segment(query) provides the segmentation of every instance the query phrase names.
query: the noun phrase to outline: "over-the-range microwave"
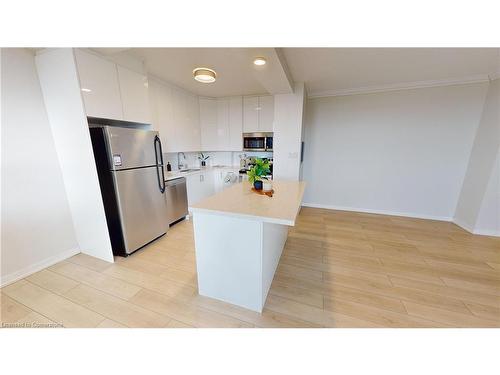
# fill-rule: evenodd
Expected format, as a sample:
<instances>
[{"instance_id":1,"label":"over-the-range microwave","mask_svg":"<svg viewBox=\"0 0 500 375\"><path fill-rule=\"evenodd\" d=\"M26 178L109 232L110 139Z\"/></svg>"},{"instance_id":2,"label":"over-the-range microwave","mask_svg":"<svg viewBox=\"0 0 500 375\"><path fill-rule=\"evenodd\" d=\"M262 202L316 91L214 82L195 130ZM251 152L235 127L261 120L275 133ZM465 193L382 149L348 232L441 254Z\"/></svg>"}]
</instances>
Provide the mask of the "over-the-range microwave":
<instances>
[{"instance_id":1,"label":"over-the-range microwave","mask_svg":"<svg viewBox=\"0 0 500 375\"><path fill-rule=\"evenodd\" d=\"M257 132L255 133L243 133L243 150L248 151L273 151L273 132Z\"/></svg>"}]
</instances>

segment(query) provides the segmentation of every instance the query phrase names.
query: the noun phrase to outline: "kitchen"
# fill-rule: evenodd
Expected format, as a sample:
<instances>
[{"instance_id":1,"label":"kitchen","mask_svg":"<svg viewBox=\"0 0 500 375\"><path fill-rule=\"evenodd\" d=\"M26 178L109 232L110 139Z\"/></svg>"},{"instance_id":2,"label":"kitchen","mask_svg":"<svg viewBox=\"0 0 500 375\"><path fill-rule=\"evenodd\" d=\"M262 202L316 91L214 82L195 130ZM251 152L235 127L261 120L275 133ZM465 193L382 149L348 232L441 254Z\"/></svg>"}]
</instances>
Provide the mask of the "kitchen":
<instances>
[{"instance_id":1,"label":"kitchen","mask_svg":"<svg viewBox=\"0 0 500 375\"><path fill-rule=\"evenodd\" d=\"M497 214L491 209L498 204L495 193L496 153L494 118L498 81L490 70L498 49L382 49L168 48L68 48L2 49L9 137L12 146L8 165L29 165L38 183L19 186L19 176L9 169L9 196L11 220L2 265L2 295L11 303L7 306L67 327L391 327L497 326L494 312L476 307L494 303L488 291L496 285ZM418 74L421 80L411 84L397 84L325 91L326 85L334 88L359 60L366 63L365 75L385 81ZM340 72L335 81L307 80L299 68L318 62L313 70L321 77L327 61L336 61ZM422 62L397 75L378 76L368 68L382 62L396 66L418 58ZM424 66L432 60L436 76L445 77L452 62L463 71L464 79L439 78L430 83ZM31 221L25 224L22 206L13 204L43 192L45 199L29 203ZM41 156L28 162L17 153L26 143ZM37 138L20 138L20 118L30 135L36 123ZM435 246L436 241L460 250L460 257ZM37 105L20 110L28 93ZM438 313L451 310L459 314L450 321ZM438 300L428 283L443 286ZM474 284L478 295L467 293L469 282ZM458 56L475 64L456 62ZM425 289L416 296L412 288ZM31 251L34 240L40 251Z\"/></svg>"},{"instance_id":2,"label":"kitchen","mask_svg":"<svg viewBox=\"0 0 500 375\"><path fill-rule=\"evenodd\" d=\"M57 310L48 315L65 326L147 326L182 325L196 327L230 326L309 327L323 326L350 327L437 325L430 310L417 317L422 300L406 294L399 296L390 283L378 286L374 293L409 299L404 308L418 310L403 314L398 299L391 300L396 311L385 312L378 303L353 309L331 303L331 287L342 289L342 299L358 304L358 292L370 297L373 292L364 282L365 278L385 281L386 274L439 282L433 271L464 282L470 274L456 275L439 268L424 269L421 256L435 256L414 248L430 245L412 242L415 235L405 227L414 226L434 240L439 235L426 228L436 226L452 237L464 229L448 226L451 220L472 232L477 230L460 221L469 199L459 188L470 180L465 171L476 156L458 151L472 140L475 133L491 131L491 123L484 113L495 94L495 80L444 82L436 88L403 89L376 94L326 96L290 79L288 64L309 53L318 54L318 60L341 56L342 50L222 49L116 49L52 48L1 50L11 77L32 77L30 89L46 116L43 124L52 138L56 174L67 223L73 224L59 233L68 234L67 245L57 245L58 235L46 250L35 253L18 241L10 245L18 251L5 253L2 268L2 293L38 313L46 310L29 296L39 292L87 312L91 318L76 319ZM429 116L440 119L454 140L447 150L451 164L438 173L438 166L423 168L426 160L415 161L403 150L378 148L378 143L358 137L366 118L345 129L343 124L358 115L361 102L354 102L356 110L349 113L350 100L383 100L419 100L427 110L416 112L413 104L401 102L401 109L390 109L391 116L410 113L417 123L433 123ZM401 123L397 126L415 135L411 140L387 127L384 119L372 134L413 148L425 132L434 130ZM406 58L421 51L379 50L378 59ZM444 151L443 146L428 139L417 147L427 147L430 161ZM495 221L483 202L475 227ZM393 173L397 160L415 164L409 175ZM442 59L454 59L457 53L472 57L473 50L441 50ZM447 187L443 192L428 193L424 182L432 179ZM495 245L494 237L474 235L472 240L488 248ZM36 219L31 234L40 233L39 244L49 243ZM381 260L399 268L407 264L417 268L409 273L380 265ZM82 285L82 289L50 289L56 280L68 285ZM20 92L12 107L26 95L14 82L4 92ZM464 115L446 110L450 102L468 109ZM495 147L490 138L478 138L495 158ZM484 63L496 55L495 49L481 51ZM495 323L482 315L473 323L481 326ZM418 96L436 95L436 108ZM387 116L378 107L370 107L375 119ZM484 269L485 284L496 278ZM482 200L495 202L487 189ZM106 310L107 303L116 307L112 315ZM451 173L459 162L463 172ZM228 53L242 63L227 61ZM460 135L452 124L463 124ZM328 159L331 167L327 172L323 159ZM422 180L410 184L417 173ZM457 219L448 218L456 208ZM479 301L490 303L487 294ZM195 65L204 56L204 65ZM434 307L447 308L437 301Z\"/></svg>"},{"instance_id":3,"label":"kitchen","mask_svg":"<svg viewBox=\"0 0 500 375\"><path fill-rule=\"evenodd\" d=\"M180 373L227 374L288 373L396 374L409 373L497 374L500 317L500 29L498 4L490 0L464 4L456 1L421 1L414 5L390 0L351 2L195 2L5 1L0 26L1 235L0 240L0 353L4 373Z\"/></svg>"}]
</instances>

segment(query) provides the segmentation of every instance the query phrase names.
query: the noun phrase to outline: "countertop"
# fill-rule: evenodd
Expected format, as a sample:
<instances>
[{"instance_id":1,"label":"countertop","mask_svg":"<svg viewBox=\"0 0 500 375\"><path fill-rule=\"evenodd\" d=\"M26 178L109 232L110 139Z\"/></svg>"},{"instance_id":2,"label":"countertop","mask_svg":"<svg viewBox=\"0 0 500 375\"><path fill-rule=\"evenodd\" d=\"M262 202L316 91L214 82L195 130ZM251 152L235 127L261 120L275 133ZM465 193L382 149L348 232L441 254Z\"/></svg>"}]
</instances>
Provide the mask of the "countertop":
<instances>
[{"instance_id":1,"label":"countertop","mask_svg":"<svg viewBox=\"0 0 500 375\"><path fill-rule=\"evenodd\" d=\"M197 167L193 167L190 169L197 169L199 170L195 170L187 172L181 172L177 170L168 172L165 169L165 181L167 181L182 177L184 177L195 174L204 173L212 171L221 170L239 170L239 166L210 166L206 167L202 167L199 169Z\"/></svg>"},{"instance_id":2,"label":"countertop","mask_svg":"<svg viewBox=\"0 0 500 375\"><path fill-rule=\"evenodd\" d=\"M291 226L295 226L295 220L301 205L303 195L306 183L302 181L301 182L289 181L273 181L274 196L271 198L265 195L261 195L251 191L251 184L247 181L243 181L228 188L212 196L205 199L190 207L193 212L208 212L242 218L255 219L267 222Z\"/></svg>"}]
</instances>

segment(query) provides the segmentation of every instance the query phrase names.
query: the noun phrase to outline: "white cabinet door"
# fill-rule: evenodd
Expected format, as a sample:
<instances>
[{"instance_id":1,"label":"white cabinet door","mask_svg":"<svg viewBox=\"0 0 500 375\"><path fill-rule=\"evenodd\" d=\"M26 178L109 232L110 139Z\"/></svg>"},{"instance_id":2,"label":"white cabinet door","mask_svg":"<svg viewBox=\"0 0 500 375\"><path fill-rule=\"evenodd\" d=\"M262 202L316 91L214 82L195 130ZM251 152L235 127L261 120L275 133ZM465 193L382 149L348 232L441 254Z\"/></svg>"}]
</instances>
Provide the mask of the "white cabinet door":
<instances>
[{"instance_id":1,"label":"white cabinet door","mask_svg":"<svg viewBox=\"0 0 500 375\"><path fill-rule=\"evenodd\" d=\"M203 195L201 182L200 181L200 175L198 174L192 174L194 175L190 175L186 176L186 183L188 199L188 205L190 206L197 203L199 201L200 201Z\"/></svg>"},{"instance_id":2,"label":"white cabinet door","mask_svg":"<svg viewBox=\"0 0 500 375\"><path fill-rule=\"evenodd\" d=\"M258 111L259 115L259 132L273 132L274 112L274 97L270 95L268 96L259 96L259 109Z\"/></svg>"},{"instance_id":3,"label":"white cabinet door","mask_svg":"<svg viewBox=\"0 0 500 375\"><path fill-rule=\"evenodd\" d=\"M214 189L215 193L219 192L223 189L224 171L215 169L213 172L214 178Z\"/></svg>"},{"instance_id":4,"label":"white cabinet door","mask_svg":"<svg viewBox=\"0 0 500 375\"><path fill-rule=\"evenodd\" d=\"M187 145L187 151L199 151L201 147L200 119L199 112L199 108L198 97L194 95L187 94L187 111L186 115L187 119L187 128L188 126L187 137L188 137L186 141Z\"/></svg>"},{"instance_id":5,"label":"white cabinet door","mask_svg":"<svg viewBox=\"0 0 500 375\"><path fill-rule=\"evenodd\" d=\"M177 146L175 130L175 124L173 118L172 90L168 87L154 81L149 81L149 92L152 121L152 125L153 129L159 131L163 149L164 152L177 152Z\"/></svg>"},{"instance_id":6,"label":"white cabinet door","mask_svg":"<svg viewBox=\"0 0 500 375\"><path fill-rule=\"evenodd\" d=\"M187 98L186 94L182 91L175 89L171 89L172 97L172 120L175 127L175 151L187 151L188 146L186 142L189 132L187 124L187 118L186 114L187 110Z\"/></svg>"},{"instance_id":7,"label":"white cabinet door","mask_svg":"<svg viewBox=\"0 0 500 375\"><path fill-rule=\"evenodd\" d=\"M188 199L188 205L192 205L197 203L202 200L214 194L216 190L215 174L214 171L206 171L186 176L187 189Z\"/></svg>"},{"instance_id":8,"label":"white cabinet door","mask_svg":"<svg viewBox=\"0 0 500 375\"><path fill-rule=\"evenodd\" d=\"M224 98L218 98L217 101L217 123L216 136L215 151L230 151L230 140L229 117L229 100Z\"/></svg>"},{"instance_id":9,"label":"white cabinet door","mask_svg":"<svg viewBox=\"0 0 500 375\"><path fill-rule=\"evenodd\" d=\"M259 97L243 97L243 132L247 133L250 132L259 132L259 113L258 115L259 107Z\"/></svg>"},{"instance_id":10,"label":"white cabinet door","mask_svg":"<svg viewBox=\"0 0 500 375\"><path fill-rule=\"evenodd\" d=\"M175 128L175 141L176 147L175 152L184 151L199 151L200 147L199 113L198 104L198 98L182 90L172 89L173 121Z\"/></svg>"},{"instance_id":11,"label":"white cabinet door","mask_svg":"<svg viewBox=\"0 0 500 375\"><path fill-rule=\"evenodd\" d=\"M120 95L120 90L116 65L113 63L88 52L76 49L75 54L82 93L87 116L123 120L122 105Z\"/></svg>"},{"instance_id":12,"label":"white cabinet door","mask_svg":"<svg viewBox=\"0 0 500 375\"><path fill-rule=\"evenodd\" d=\"M149 85L152 122L154 130L159 130L164 152L177 152L200 151L200 127L198 98L182 90L176 89L153 80L150 81Z\"/></svg>"},{"instance_id":13,"label":"white cabinet door","mask_svg":"<svg viewBox=\"0 0 500 375\"><path fill-rule=\"evenodd\" d=\"M217 151L217 101L214 99L199 98L199 103L200 124L201 134L201 151Z\"/></svg>"},{"instance_id":14,"label":"white cabinet door","mask_svg":"<svg viewBox=\"0 0 500 375\"><path fill-rule=\"evenodd\" d=\"M242 97L234 97L229 99L229 151L241 151L242 149L243 117L243 104Z\"/></svg>"},{"instance_id":15,"label":"white cabinet door","mask_svg":"<svg viewBox=\"0 0 500 375\"><path fill-rule=\"evenodd\" d=\"M204 199L214 194L215 190L215 186L214 179L215 176L213 171L206 171L208 172L203 172L199 174L200 183L201 185L202 199Z\"/></svg>"},{"instance_id":16,"label":"white cabinet door","mask_svg":"<svg viewBox=\"0 0 500 375\"><path fill-rule=\"evenodd\" d=\"M150 123L151 121L149 110L148 86L147 77L141 74L120 66L117 66L123 110L123 120L142 123Z\"/></svg>"}]
</instances>

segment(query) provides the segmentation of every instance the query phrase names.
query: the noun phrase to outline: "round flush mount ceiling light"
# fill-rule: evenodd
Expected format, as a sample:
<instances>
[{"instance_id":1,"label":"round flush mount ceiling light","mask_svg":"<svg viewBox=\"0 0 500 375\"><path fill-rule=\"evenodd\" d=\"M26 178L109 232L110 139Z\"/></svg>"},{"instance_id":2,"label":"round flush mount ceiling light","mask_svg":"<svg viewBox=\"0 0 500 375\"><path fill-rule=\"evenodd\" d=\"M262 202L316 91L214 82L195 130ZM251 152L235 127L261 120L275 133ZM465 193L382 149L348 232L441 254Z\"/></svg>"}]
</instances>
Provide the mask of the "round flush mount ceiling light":
<instances>
[{"instance_id":1,"label":"round flush mount ceiling light","mask_svg":"<svg viewBox=\"0 0 500 375\"><path fill-rule=\"evenodd\" d=\"M256 57L253 62L255 64L253 65L261 66L266 64L266 59L263 57Z\"/></svg>"},{"instance_id":2,"label":"round flush mount ceiling light","mask_svg":"<svg viewBox=\"0 0 500 375\"><path fill-rule=\"evenodd\" d=\"M215 71L211 69L202 67L193 70L193 75L195 80L199 82L206 83L211 83L215 82L217 75Z\"/></svg>"}]
</instances>

